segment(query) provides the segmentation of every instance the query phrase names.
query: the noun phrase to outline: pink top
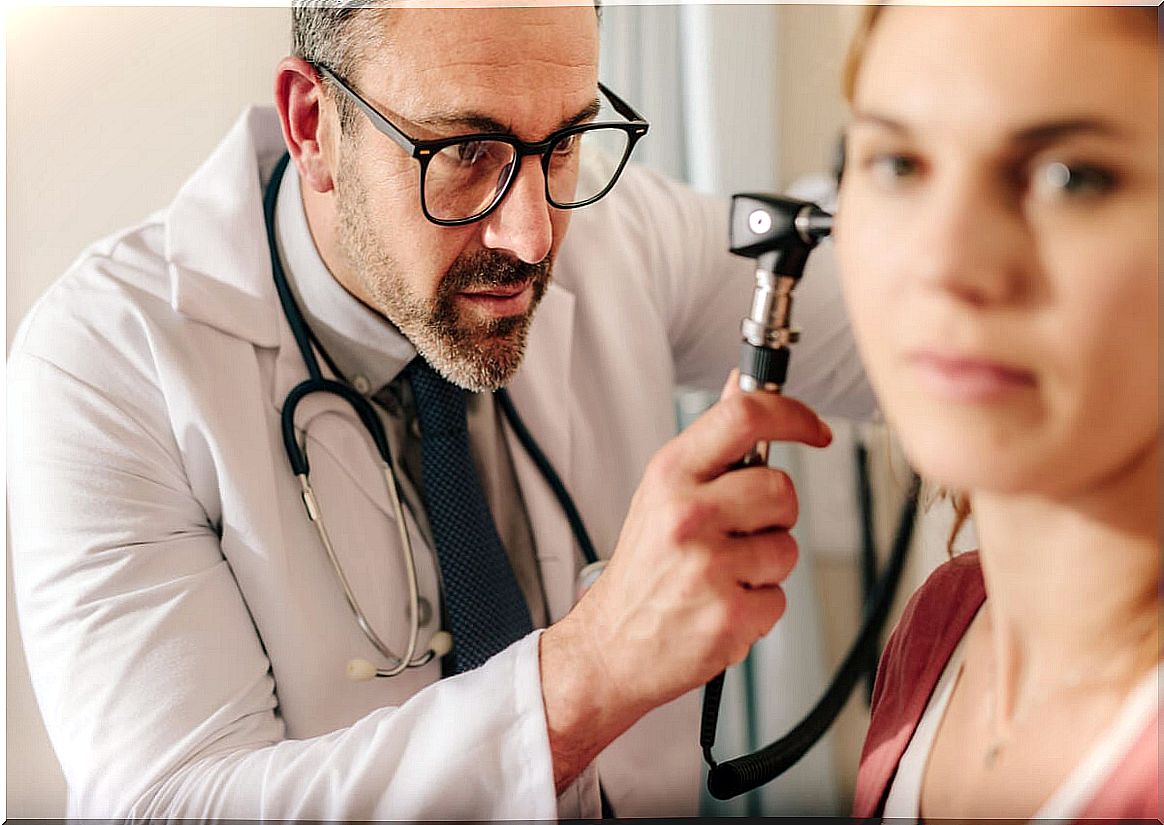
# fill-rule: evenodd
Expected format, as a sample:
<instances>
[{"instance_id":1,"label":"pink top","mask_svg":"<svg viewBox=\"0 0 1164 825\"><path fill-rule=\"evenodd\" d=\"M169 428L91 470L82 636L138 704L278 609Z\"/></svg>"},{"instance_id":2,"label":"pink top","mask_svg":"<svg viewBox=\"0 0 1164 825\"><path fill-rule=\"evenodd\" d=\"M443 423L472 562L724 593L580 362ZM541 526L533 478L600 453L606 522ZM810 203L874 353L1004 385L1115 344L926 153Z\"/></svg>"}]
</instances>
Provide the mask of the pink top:
<instances>
[{"instance_id":1,"label":"pink top","mask_svg":"<svg viewBox=\"0 0 1164 825\"><path fill-rule=\"evenodd\" d=\"M985 599L985 589L977 551L957 556L937 569L911 598L881 657L873 695L872 716L859 767L853 810L854 817L880 816L899 762L915 731L946 664ZM1081 818L1160 819L1159 770L1159 711L1083 811Z\"/></svg>"}]
</instances>

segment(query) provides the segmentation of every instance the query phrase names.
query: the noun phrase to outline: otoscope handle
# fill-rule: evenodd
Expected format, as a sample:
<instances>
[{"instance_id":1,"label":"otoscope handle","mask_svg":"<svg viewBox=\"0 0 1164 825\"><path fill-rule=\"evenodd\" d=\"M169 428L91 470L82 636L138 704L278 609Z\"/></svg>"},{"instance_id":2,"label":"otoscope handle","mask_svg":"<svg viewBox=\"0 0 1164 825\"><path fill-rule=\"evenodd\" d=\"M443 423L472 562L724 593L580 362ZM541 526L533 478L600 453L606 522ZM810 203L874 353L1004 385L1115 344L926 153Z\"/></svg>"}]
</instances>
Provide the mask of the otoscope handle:
<instances>
[{"instance_id":1,"label":"otoscope handle","mask_svg":"<svg viewBox=\"0 0 1164 825\"><path fill-rule=\"evenodd\" d=\"M746 341L741 345L740 362L740 386L745 392L763 388L779 392L785 382L790 358L790 349L786 346L781 346L775 349L763 346L757 346Z\"/></svg>"}]
</instances>

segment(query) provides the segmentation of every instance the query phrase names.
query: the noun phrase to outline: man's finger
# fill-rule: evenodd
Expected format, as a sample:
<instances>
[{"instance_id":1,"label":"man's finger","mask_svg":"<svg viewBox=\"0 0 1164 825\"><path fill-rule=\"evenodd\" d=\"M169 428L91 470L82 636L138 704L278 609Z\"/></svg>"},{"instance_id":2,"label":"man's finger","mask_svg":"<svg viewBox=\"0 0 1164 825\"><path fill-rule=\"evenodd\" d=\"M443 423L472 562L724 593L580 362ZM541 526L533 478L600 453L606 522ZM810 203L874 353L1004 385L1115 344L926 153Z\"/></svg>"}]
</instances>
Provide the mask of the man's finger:
<instances>
[{"instance_id":1,"label":"man's finger","mask_svg":"<svg viewBox=\"0 0 1164 825\"><path fill-rule=\"evenodd\" d=\"M725 564L738 583L751 590L779 585L789 576L798 561L799 551L795 538L787 530L774 530L741 537L732 540L728 552L723 555Z\"/></svg>"},{"instance_id":2,"label":"man's finger","mask_svg":"<svg viewBox=\"0 0 1164 825\"><path fill-rule=\"evenodd\" d=\"M769 633L775 624L785 613L787 606L786 594L780 586L750 589L742 595L748 607L748 628L747 633L753 644ZM747 649L744 649L740 659L747 655Z\"/></svg>"},{"instance_id":3,"label":"man's finger","mask_svg":"<svg viewBox=\"0 0 1164 825\"><path fill-rule=\"evenodd\" d=\"M721 391L721 400L742 392L739 386L739 368L733 368L730 372L728 377Z\"/></svg>"},{"instance_id":4,"label":"man's finger","mask_svg":"<svg viewBox=\"0 0 1164 825\"><path fill-rule=\"evenodd\" d=\"M706 501L713 505L718 527L725 532L750 533L772 528L791 529L798 519L798 497L789 475L777 469L766 467L748 467L728 472L711 481L702 488L700 495Z\"/></svg>"},{"instance_id":5,"label":"man's finger","mask_svg":"<svg viewBox=\"0 0 1164 825\"><path fill-rule=\"evenodd\" d=\"M739 461L759 441L787 441L822 447L831 442L832 435L827 425L818 415L800 401L771 393L754 392L730 395L713 406L684 430L671 445L679 454L678 465L698 479L707 480L717 477Z\"/></svg>"}]
</instances>

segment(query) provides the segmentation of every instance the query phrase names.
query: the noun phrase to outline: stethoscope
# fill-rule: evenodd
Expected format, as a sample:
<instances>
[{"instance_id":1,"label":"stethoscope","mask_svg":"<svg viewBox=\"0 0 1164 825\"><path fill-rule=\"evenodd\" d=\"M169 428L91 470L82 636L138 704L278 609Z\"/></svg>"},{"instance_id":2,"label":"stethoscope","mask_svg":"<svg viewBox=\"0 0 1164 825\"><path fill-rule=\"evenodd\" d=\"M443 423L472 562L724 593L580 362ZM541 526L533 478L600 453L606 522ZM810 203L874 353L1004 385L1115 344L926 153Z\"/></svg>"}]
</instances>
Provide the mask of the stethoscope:
<instances>
[{"instance_id":1,"label":"stethoscope","mask_svg":"<svg viewBox=\"0 0 1164 825\"><path fill-rule=\"evenodd\" d=\"M424 652L417 655L421 609L418 577L413 546L405 523L401 492L383 424L371 403L347 383L325 377L316 358L314 344L335 376L343 375L319 343L295 301L281 261L275 234L275 211L279 188L290 157L284 152L265 188L263 206L272 272L282 308L309 375L288 393L282 406L281 419L284 448L293 471L300 484L303 506L316 531L343 591L346 602L362 632L379 654L391 664L382 668L363 658L353 658L347 664L347 675L354 681L396 676L410 668L421 667L453 650L454 638L446 631L436 631ZM397 526L407 573L409 600L409 640L403 656L398 656L377 634L361 608L337 556L309 477L309 465L305 449L297 438L294 421L295 410L305 398L318 392L342 398L355 412L374 442ZM599 559L578 511L565 486L519 416L505 388L494 393L508 423L558 500L587 563L578 575L578 592L585 590L600 573L606 562Z\"/></svg>"}]
</instances>

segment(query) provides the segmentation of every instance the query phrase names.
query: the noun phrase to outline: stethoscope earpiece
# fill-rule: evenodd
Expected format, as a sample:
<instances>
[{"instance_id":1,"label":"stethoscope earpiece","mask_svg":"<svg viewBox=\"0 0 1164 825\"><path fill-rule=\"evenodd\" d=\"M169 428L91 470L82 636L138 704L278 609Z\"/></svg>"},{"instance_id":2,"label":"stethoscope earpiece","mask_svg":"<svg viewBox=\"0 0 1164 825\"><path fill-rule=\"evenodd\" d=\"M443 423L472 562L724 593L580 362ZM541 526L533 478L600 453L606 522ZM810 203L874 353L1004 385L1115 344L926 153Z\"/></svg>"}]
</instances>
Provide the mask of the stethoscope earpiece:
<instances>
[{"instance_id":1,"label":"stethoscope earpiece","mask_svg":"<svg viewBox=\"0 0 1164 825\"><path fill-rule=\"evenodd\" d=\"M429 649L436 658L441 658L451 652L454 645L451 633L442 630L434 634L429 643Z\"/></svg>"},{"instance_id":2,"label":"stethoscope earpiece","mask_svg":"<svg viewBox=\"0 0 1164 825\"><path fill-rule=\"evenodd\" d=\"M365 659L359 658L355 658L347 662L346 673L349 680L357 682L367 681L375 678L377 669L373 663Z\"/></svg>"},{"instance_id":3,"label":"stethoscope earpiece","mask_svg":"<svg viewBox=\"0 0 1164 825\"><path fill-rule=\"evenodd\" d=\"M377 668L372 662L362 658L353 658L347 663L346 672L348 679L355 682L367 681L377 677L395 675ZM435 633L429 643L427 655L420 658L426 662L436 658L442 658L450 653L453 648L453 637L449 632L441 630Z\"/></svg>"}]
</instances>

